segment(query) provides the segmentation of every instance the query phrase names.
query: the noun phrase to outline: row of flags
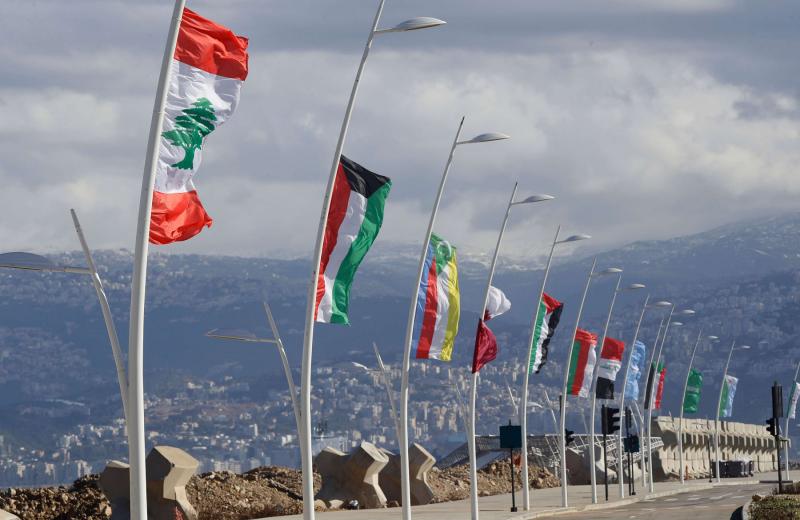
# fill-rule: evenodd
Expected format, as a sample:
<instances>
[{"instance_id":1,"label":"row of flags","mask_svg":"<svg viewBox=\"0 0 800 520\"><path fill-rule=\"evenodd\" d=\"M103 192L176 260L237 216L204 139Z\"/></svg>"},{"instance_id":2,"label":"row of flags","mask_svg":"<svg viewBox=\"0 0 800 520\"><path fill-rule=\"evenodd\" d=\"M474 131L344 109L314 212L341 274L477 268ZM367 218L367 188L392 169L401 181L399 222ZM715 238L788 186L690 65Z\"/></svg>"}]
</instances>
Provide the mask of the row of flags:
<instances>
[{"instance_id":1,"label":"row of flags","mask_svg":"<svg viewBox=\"0 0 800 520\"><path fill-rule=\"evenodd\" d=\"M173 60L158 157L151 216L150 241L155 244L167 244L192 238L213 222L198 197L193 178L200 164L206 137L231 117L239 102L241 88L248 75L248 40L185 7ZM381 229L386 201L392 186L391 179L371 171L345 156L341 156L334 183L323 244L315 309L315 321L325 323L348 324L350 290L357 270ZM460 317L460 300L456 248L434 233L428 245L423 277L419 287L416 304L421 317L415 324L416 359L451 360ZM568 394L587 398L597 358L597 335L577 328L568 371ZM528 362L529 373L539 373L547 361L550 342L560 321L564 304L544 292L538 304L531 356ZM497 357L497 339L486 322L510 310L511 303L500 289L491 286L485 315L478 321L471 371L476 372ZM615 381L624 356L625 343L613 338L606 338L600 353L596 394L598 399L614 399ZM645 345L638 340L633 347L630 370L625 386L626 397L639 399L639 384L645 356ZM684 412L697 412L703 375L692 369L683 404ZM738 379L726 375L720 412L723 417L730 417ZM650 378L658 377L653 407L660 409L667 368L662 364L650 368ZM792 418L800 393L800 384L795 383L789 405Z\"/></svg>"}]
</instances>

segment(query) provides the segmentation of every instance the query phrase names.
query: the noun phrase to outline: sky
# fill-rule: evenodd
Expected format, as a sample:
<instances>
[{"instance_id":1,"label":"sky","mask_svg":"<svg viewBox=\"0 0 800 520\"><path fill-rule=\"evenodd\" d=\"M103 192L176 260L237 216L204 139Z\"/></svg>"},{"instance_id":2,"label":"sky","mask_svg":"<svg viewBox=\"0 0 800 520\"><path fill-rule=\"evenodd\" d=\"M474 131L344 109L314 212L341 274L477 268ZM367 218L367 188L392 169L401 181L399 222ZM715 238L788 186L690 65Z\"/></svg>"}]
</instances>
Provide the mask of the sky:
<instances>
[{"instance_id":1,"label":"sky","mask_svg":"<svg viewBox=\"0 0 800 520\"><path fill-rule=\"evenodd\" d=\"M557 200L513 208L504 246L504 256L533 261L543 255L559 223L566 233L588 233L594 238L580 245L584 251L607 249L637 240L685 235L735 221L796 210L800 189L799 90L800 5L790 1L750 2L727 0L387 0L381 26L390 26L413 16L433 16L449 22L440 28L376 37L363 77L345 149L347 157L394 180L379 241L389 244L417 244L423 236L436 188L461 116L466 116L463 138L494 130L512 135L508 141L458 147L435 230L463 251L481 255L491 250L514 182L519 181L519 196L547 192ZM76 208L92 248L133 248L146 142L161 59L172 8L168 0L2 0L0 15L4 43L0 48L0 250L56 251L78 249L67 210ZM378 1L372 0L189 0L188 7L250 38L250 74L243 88L238 112L207 139L195 185L215 225L186 243L156 247L160 252L305 258L313 249L322 197L347 98Z\"/></svg>"}]
</instances>

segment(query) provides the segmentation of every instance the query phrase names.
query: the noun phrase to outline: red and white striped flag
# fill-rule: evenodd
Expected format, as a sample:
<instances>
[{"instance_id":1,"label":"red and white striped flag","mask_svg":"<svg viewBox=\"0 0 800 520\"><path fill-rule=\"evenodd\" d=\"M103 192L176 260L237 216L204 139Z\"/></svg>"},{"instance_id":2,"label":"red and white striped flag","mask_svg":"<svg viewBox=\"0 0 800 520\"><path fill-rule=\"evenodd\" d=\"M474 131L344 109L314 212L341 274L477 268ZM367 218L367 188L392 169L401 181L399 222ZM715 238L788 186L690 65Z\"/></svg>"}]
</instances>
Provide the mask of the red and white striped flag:
<instances>
[{"instance_id":1,"label":"red and white striped flag","mask_svg":"<svg viewBox=\"0 0 800 520\"><path fill-rule=\"evenodd\" d=\"M189 9L184 10L175 52L173 58L156 174L151 214L150 243L165 244L190 239L213 222L199 200L192 178L201 163L201 152L207 136L230 117L238 104L241 86L248 73L247 39L236 35L228 29L200 16Z\"/></svg>"}]
</instances>

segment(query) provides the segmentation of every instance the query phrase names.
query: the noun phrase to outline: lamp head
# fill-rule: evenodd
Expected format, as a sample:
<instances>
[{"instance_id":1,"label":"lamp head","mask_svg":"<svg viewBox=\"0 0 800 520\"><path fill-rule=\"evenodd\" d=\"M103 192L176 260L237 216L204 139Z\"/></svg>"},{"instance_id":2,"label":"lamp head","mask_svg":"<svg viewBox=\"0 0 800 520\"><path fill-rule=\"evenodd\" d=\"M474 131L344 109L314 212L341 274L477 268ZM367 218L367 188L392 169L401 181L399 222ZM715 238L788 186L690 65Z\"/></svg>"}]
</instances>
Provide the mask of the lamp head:
<instances>
[{"instance_id":1,"label":"lamp head","mask_svg":"<svg viewBox=\"0 0 800 520\"><path fill-rule=\"evenodd\" d=\"M427 17L415 17L400 23L389 29L376 30L375 33L380 34L391 32L405 32L429 28L435 27L446 24L446 22L437 18Z\"/></svg>"},{"instance_id":2,"label":"lamp head","mask_svg":"<svg viewBox=\"0 0 800 520\"><path fill-rule=\"evenodd\" d=\"M687 316L692 316L696 314L697 313L693 310L689 309L685 309L675 313L676 315Z\"/></svg>"},{"instance_id":3,"label":"lamp head","mask_svg":"<svg viewBox=\"0 0 800 520\"><path fill-rule=\"evenodd\" d=\"M263 343L277 343L277 341L273 339L260 338L254 333L248 330L240 329L226 329L218 328L207 332L205 335L210 338L230 340L246 342Z\"/></svg>"},{"instance_id":4,"label":"lamp head","mask_svg":"<svg viewBox=\"0 0 800 520\"><path fill-rule=\"evenodd\" d=\"M524 204L541 202L546 201L553 200L555 197L545 194L534 194L522 200L518 201L512 203L512 205L517 205Z\"/></svg>"},{"instance_id":5,"label":"lamp head","mask_svg":"<svg viewBox=\"0 0 800 520\"><path fill-rule=\"evenodd\" d=\"M84 274L89 274L89 270L81 267L74 267L59 265L44 256L25 252L11 252L9 253L0 254L0 268L6 268L22 270L58 272L66 272Z\"/></svg>"},{"instance_id":6,"label":"lamp head","mask_svg":"<svg viewBox=\"0 0 800 520\"><path fill-rule=\"evenodd\" d=\"M673 304L670 302L662 300L663 301L658 301L648 305L648 307L659 308L671 307Z\"/></svg>"},{"instance_id":7,"label":"lamp head","mask_svg":"<svg viewBox=\"0 0 800 520\"><path fill-rule=\"evenodd\" d=\"M619 274L623 272L623 270L619 268L607 268L607 269L594 273L593 276L597 277L615 274Z\"/></svg>"},{"instance_id":8,"label":"lamp head","mask_svg":"<svg viewBox=\"0 0 800 520\"><path fill-rule=\"evenodd\" d=\"M590 239L591 237L590 235L582 234L575 234L577 235L572 235L564 239L557 242L555 243L559 244L573 242Z\"/></svg>"},{"instance_id":9,"label":"lamp head","mask_svg":"<svg viewBox=\"0 0 800 520\"><path fill-rule=\"evenodd\" d=\"M646 285L637 283L635 283L619 289L620 292L637 290L640 289L646 288Z\"/></svg>"},{"instance_id":10,"label":"lamp head","mask_svg":"<svg viewBox=\"0 0 800 520\"><path fill-rule=\"evenodd\" d=\"M507 134L495 132L490 132L488 133L484 133L476 136L471 139L464 141L460 141L456 144L470 144L488 142L510 139L511 137Z\"/></svg>"}]
</instances>

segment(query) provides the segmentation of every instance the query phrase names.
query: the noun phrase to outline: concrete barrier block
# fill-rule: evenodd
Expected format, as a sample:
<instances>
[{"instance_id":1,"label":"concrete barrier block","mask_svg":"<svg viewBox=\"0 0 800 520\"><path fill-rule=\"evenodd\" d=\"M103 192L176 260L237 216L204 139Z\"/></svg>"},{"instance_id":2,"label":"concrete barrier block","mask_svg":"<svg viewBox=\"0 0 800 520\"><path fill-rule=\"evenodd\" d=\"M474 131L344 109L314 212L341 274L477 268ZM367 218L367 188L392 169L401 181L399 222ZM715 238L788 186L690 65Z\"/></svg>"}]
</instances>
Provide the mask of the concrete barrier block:
<instances>
[{"instance_id":1,"label":"concrete barrier block","mask_svg":"<svg viewBox=\"0 0 800 520\"><path fill-rule=\"evenodd\" d=\"M4 510L0 509L0 520L20 520L19 517L11 513L7 512Z\"/></svg>"},{"instance_id":2,"label":"concrete barrier block","mask_svg":"<svg viewBox=\"0 0 800 520\"><path fill-rule=\"evenodd\" d=\"M389 462L389 457L371 443L363 441L358 448L348 455L331 448L324 449L315 459L315 464L322 478L322 487L317 496L327 502L334 500L342 500L346 502L353 499L358 500L359 504L367 508L377 508L386 506L387 498L380 486L379 477L380 472Z\"/></svg>"},{"instance_id":3,"label":"concrete barrier block","mask_svg":"<svg viewBox=\"0 0 800 520\"><path fill-rule=\"evenodd\" d=\"M409 448L410 495L412 505L424 505L432 502L434 494L428 482L428 472L435 465L436 459L421 445L414 443ZM389 462L381 471L379 477L380 486L389 501L395 501L402 505L400 456L382 448L381 451L389 458Z\"/></svg>"}]
</instances>

